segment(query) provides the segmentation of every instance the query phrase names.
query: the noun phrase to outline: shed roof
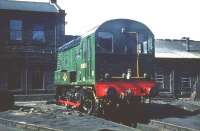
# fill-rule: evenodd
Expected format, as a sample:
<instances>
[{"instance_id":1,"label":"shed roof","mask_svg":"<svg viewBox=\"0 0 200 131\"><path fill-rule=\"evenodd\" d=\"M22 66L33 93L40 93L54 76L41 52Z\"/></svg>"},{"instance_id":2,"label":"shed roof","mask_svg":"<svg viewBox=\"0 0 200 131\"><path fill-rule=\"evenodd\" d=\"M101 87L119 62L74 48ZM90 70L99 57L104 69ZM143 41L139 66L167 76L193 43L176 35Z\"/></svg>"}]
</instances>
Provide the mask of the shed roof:
<instances>
[{"instance_id":1,"label":"shed roof","mask_svg":"<svg viewBox=\"0 0 200 131\"><path fill-rule=\"evenodd\" d=\"M188 46L185 40L168 40L158 39L156 40L155 41L155 57L158 58L185 58L200 59L200 41L194 41L190 40ZM186 49L188 48L189 50Z\"/></svg>"},{"instance_id":2,"label":"shed roof","mask_svg":"<svg viewBox=\"0 0 200 131\"><path fill-rule=\"evenodd\" d=\"M0 0L0 10L11 10L26 11L41 12L51 12L58 13L60 9L61 8L57 5L53 3L41 2L32 2L24 1L4 0Z\"/></svg>"}]
</instances>

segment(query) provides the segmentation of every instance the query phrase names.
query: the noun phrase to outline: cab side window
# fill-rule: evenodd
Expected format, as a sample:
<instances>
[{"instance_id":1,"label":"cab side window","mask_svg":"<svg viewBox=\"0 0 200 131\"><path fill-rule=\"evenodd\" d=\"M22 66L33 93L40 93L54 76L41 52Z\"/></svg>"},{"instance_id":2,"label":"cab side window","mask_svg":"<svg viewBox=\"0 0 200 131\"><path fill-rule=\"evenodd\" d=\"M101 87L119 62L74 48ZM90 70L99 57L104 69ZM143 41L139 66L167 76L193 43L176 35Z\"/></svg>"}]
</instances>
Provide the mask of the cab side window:
<instances>
[{"instance_id":1,"label":"cab side window","mask_svg":"<svg viewBox=\"0 0 200 131\"><path fill-rule=\"evenodd\" d=\"M108 32L98 32L98 37L97 48L97 52L102 53L113 53L113 34L112 34Z\"/></svg>"}]
</instances>

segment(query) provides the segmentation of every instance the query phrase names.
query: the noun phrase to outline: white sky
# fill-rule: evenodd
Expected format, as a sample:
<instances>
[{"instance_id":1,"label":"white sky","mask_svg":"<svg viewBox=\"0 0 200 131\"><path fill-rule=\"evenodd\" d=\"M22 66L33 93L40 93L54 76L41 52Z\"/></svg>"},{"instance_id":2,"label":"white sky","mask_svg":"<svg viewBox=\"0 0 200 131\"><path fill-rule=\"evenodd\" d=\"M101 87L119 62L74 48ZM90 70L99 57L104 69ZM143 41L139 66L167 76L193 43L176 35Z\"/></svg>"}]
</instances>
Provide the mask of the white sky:
<instances>
[{"instance_id":1,"label":"white sky","mask_svg":"<svg viewBox=\"0 0 200 131\"><path fill-rule=\"evenodd\" d=\"M189 37L194 40L200 40L200 0L57 0L59 5L67 12L66 19L67 22L66 27L66 34L75 35L80 35L90 29L104 21L115 18L126 18L136 20L141 22L147 25L152 31L155 35L155 38L159 38L166 39L164 38L175 39L179 39L184 36ZM36 0L39 1L49 1L47 0Z\"/></svg>"}]
</instances>

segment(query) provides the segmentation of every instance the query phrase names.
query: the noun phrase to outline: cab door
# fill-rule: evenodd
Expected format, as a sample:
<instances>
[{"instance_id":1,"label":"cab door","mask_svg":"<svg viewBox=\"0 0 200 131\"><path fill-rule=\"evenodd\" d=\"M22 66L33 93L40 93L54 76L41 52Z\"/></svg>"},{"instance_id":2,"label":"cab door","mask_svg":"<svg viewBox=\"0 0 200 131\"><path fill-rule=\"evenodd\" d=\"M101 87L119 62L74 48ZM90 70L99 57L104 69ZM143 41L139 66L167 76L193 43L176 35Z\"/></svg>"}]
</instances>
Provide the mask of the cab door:
<instances>
[{"instance_id":1,"label":"cab door","mask_svg":"<svg viewBox=\"0 0 200 131\"><path fill-rule=\"evenodd\" d=\"M84 70L83 73L84 71L84 76L83 81L88 82L91 80L92 76L92 52L91 41L91 37L89 37L91 36L87 37L83 44L83 61L84 61L81 66L82 66L83 70Z\"/></svg>"},{"instance_id":2,"label":"cab door","mask_svg":"<svg viewBox=\"0 0 200 131\"><path fill-rule=\"evenodd\" d=\"M92 49L91 44L92 46L92 41L91 36L89 37L87 37L87 63L88 67L86 73L87 71L88 79L91 80L92 76Z\"/></svg>"},{"instance_id":3,"label":"cab door","mask_svg":"<svg viewBox=\"0 0 200 131\"><path fill-rule=\"evenodd\" d=\"M126 41L124 49L125 55L126 53L128 58L129 57L128 61L127 62L132 64L130 66L133 73L134 78L135 77L139 77L140 76L139 73L140 75L139 63L139 59L138 44L138 34L135 32L127 32L126 34L125 41Z\"/></svg>"}]
</instances>

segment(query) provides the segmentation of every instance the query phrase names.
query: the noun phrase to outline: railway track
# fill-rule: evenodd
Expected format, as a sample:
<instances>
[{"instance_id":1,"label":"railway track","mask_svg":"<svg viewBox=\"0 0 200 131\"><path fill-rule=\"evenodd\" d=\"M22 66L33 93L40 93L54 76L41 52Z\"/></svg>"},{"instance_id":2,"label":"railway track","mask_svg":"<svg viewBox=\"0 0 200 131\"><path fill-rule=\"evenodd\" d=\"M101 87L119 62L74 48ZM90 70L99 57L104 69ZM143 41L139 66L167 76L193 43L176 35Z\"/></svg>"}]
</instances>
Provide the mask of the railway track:
<instances>
[{"instance_id":1,"label":"railway track","mask_svg":"<svg viewBox=\"0 0 200 131\"><path fill-rule=\"evenodd\" d=\"M137 129L133 129L133 131L144 131L148 130L149 131L199 131L199 130L186 127L180 126L173 124L168 123L155 120L151 120L150 124L148 125L144 124L140 124L140 122L137 126ZM43 125L29 124L25 122L20 122L12 120L1 118L0 119L0 124L5 126L7 127L14 128L25 131L65 131L62 129L58 129L47 127Z\"/></svg>"},{"instance_id":2,"label":"railway track","mask_svg":"<svg viewBox=\"0 0 200 131\"><path fill-rule=\"evenodd\" d=\"M163 130L161 131L200 131L200 130L187 127L181 126L178 125L165 122L155 120L151 120L150 125L155 126L153 127L158 127L158 128Z\"/></svg>"},{"instance_id":3,"label":"railway track","mask_svg":"<svg viewBox=\"0 0 200 131\"><path fill-rule=\"evenodd\" d=\"M2 118L0 118L0 124L5 126L8 127L13 128L20 129L24 131L64 131L62 130L53 128L47 127L43 125L29 124L30 123L16 121Z\"/></svg>"},{"instance_id":4,"label":"railway track","mask_svg":"<svg viewBox=\"0 0 200 131\"><path fill-rule=\"evenodd\" d=\"M0 118L0 125L4 125L3 126L21 131L68 131L68 129L64 129L52 128L49 127L44 125L32 124L24 122L20 122L8 119ZM90 131L122 131L120 130L129 131L142 131L140 130L135 128L131 128L124 125L118 124L113 122L114 128L116 128L116 129L106 129L106 127L101 129L93 129ZM70 131L78 131L82 128L78 128L72 129L73 127L68 126L69 130ZM120 127L118 130L116 127L118 126ZM85 129L88 131L89 131L91 130ZM80 126L78 125L77 125L75 126ZM83 131L85 130L84 128ZM110 123L112 123L111 121ZM105 122L106 124L106 121Z\"/></svg>"},{"instance_id":5,"label":"railway track","mask_svg":"<svg viewBox=\"0 0 200 131\"><path fill-rule=\"evenodd\" d=\"M106 131L104 130L111 131L139 131L141 130L117 123L90 115L82 114L75 110L70 110L66 108L52 104L47 105L43 103L40 104L38 103L34 106L33 102L29 108L27 104L29 103L21 103L20 109L10 110L4 112L0 112L0 125L2 125L9 128L13 128L20 131L81 131ZM21 106L23 105L27 105L27 106Z\"/></svg>"},{"instance_id":6,"label":"railway track","mask_svg":"<svg viewBox=\"0 0 200 131\"><path fill-rule=\"evenodd\" d=\"M72 131L77 130L88 131L92 130L101 131L106 130L117 131L121 130L126 131L130 130L137 131L139 130L142 131L199 131L200 127L198 124L200 120L200 113L195 111L186 111L167 104L146 104L140 107L136 107L130 108L125 107L121 110L112 110L112 117L108 118L84 115L79 112L75 110L68 109L64 107L53 104L46 104L43 102L35 102L35 104L32 102L23 102L16 104L20 107L14 110L10 110L5 112L0 112L0 125L4 125L7 127L14 128L25 131L59 131L70 130ZM172 122L173 120L174 117L178 121L183 121L187 124ZM163 121L162 118L169 118L169 116L172 124L166 122L168 121ZM198 125L192 126L195 122ZM133 122L137 122L137 124L132 124ZM135 128L129 128L133 126ZM135 108L134 113L132 112ZM137 118L134 120L132 119Z\"/></svg>"}]
</instances>

